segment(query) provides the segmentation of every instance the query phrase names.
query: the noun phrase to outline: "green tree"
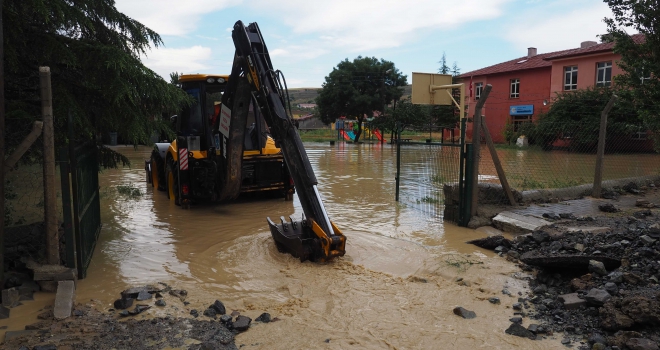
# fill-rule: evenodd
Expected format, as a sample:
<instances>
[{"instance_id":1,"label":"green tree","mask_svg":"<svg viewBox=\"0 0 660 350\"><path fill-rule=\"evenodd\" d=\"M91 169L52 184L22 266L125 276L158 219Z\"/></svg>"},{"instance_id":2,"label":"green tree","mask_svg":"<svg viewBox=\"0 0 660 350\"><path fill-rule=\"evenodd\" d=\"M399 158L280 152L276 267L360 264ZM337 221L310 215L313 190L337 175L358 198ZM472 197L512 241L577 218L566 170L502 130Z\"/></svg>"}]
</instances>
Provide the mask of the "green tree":
<instances>
[{"instance_id":1,"label":"green tree","mask_svg":"<svg viewBox=\"0 0 660 350\"><path fill-rule=\"evenodd\" d=\"M438 73L443 74L447 74L450 72L450 68L447 64L446 55L444 51L441 58L441 60L437 62L441 65L440 66L438 70Z\"/></svg>"},{"instance_id":2,"label":"green tree","mask_svg":"<svg viewBox=\"0 0 660 350\"><path fill-rule=\"evenodd\" d=\"M658 102L660 98L660 3L656 0L605 0L611 9L614 17L605 19L609 32L602 39L615 42L614 52L621 54L621 60L616 63L623 69L624 73L615 77L616 84L622 88L620 94L625 98L633 101L635 109L644 122L646 127L656 132L660 132L660 106ZM634 37L625 32L631 28L637 31L643 36L643 40L638 40L639 36Z\"/></svg>"},{"instance_id":3,"label":"green tree","mask_svg":"<svg viewBox=\"0 0 660 350\"><path fill-rule=\"evenodd\" d=\"M67 117L70 112L73 116L75 138L90 140L115 130L127 141L135 144L147 141L152 133L167 130L170 126L160 118L162 112L177 109L189 100L183 92L143 65L139 55L146 55L150 48L163 45L160 35L118 11L113 0L22 0L4 2L4 32L7 120L7 130L20 130L40 117L38 66L50 66L51 72L56 141L61 146L67 141ZM116 166L119 160L128 161L115 153L101 147L102 166ZM9 152L25 136L18 133L7 133L7 147ZM30 149L38 152L39 146Z\"/></svg>"},{"instance_id":4,"label":"green tree","mask_svg":"<svg viewBox=\"0 0 660 350\"><path fill-rule=\"evenodd\" d=\"M316 99L317 109L317 114L324 123L333 123L337 118L344 116L357 119L359 126L354 140L358 143L362 130L362 126L365 116L372 117L374 111L383 112L386 105L393 100L399 100L403 93L403 86L407 86L407 77L400 72L391 61L379 60L374 57L365 57L359 56L352 61L346 59L340 62L325 79L323 86Z\"/></svg>"},{"instance_id":5,"label":"green tree","mask_svg":"<svg viewBox=\"0 0 660 350\"><path fill-rule=\"evenodd\" d=\"M529 124L523 124L516 135L504 135L513 141L521 134L527 135L531 144L537 144L546 149L551 148L552 143L561 138L571 137L571 148L577 151L590 152L595 150L598 140L598 132L600 125L601 113L610 99L615 90L611 88L600 87L590 88L557 94L548 112L540 116L536 126ZM610 149L627 141L632 134L643 129L640 121L627 100L620 98L608 114L607 131L607 144Z\"/></svg>"},{"instance_id":6,"label":"green tree","mask_svg":"<svg viewBox=\"0 0 660 350\"><path fill-rule=\"evenodd\" d=\"M399 122L402 130L411 129L419 129L428 124L428 111L425 106L412 104L410 97L395 102L395 108L388 108L385 114L385 116L374 119L372 126L379 129L384 132L390 132L392 140L396 126L396 122Z\"/></svg>"}]
</instances>

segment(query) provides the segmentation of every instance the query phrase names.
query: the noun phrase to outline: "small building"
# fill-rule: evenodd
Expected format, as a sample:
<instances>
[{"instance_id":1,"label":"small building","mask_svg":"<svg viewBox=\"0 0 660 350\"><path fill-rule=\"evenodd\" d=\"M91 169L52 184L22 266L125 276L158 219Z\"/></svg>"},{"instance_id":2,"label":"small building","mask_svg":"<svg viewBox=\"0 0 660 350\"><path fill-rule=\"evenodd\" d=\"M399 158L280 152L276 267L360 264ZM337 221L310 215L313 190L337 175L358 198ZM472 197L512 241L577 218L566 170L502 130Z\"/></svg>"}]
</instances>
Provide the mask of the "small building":
<instances>
[{"instance_id":1,"label":"small building","mask_svg":"<svg viewBox=\"0 0 660 350\"><path fill-rule=\"evenodd\" d=\"M316 108L316 104L312 103L304 103L302 104L298 104L297 107L300 108L308 109L312 109Z\"/></svg>"}]
</instances>

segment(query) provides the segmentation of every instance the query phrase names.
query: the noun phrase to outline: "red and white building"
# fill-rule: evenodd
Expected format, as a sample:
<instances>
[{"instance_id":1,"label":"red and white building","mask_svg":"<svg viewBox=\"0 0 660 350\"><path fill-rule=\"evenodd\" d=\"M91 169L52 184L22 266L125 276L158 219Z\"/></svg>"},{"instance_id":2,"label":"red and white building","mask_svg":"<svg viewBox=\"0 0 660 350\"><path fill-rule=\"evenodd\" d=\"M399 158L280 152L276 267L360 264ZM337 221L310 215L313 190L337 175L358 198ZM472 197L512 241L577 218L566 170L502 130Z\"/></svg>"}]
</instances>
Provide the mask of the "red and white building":
<instances>
[{"instance_id":1,"label":"red and white building","mask_svg":"<svg viewBox=\"0 0 660 350\"><path fill-rule=\"evenodd\" d=\"M548 53L538 54L536 48L529 48L527 55L505 62L462 74L461 81L467 85L472 84L472 95L466 97L465 103L468 107L468 113L471 118L485 85L491 83L492 89L482 111L494 142L499 143L505 142L504 131L507 124L511 124L516 128L518 124L536 120L541 113L547 112L556 94L594 86L611 86L613 77L622 72L617 63L621 56L613 52L614 43L597 43L593 41L581 42L579 48ZM632 36L635 41L643 41L643 35ZM471 125L466 132L471 139Z\"/></svg>"}]
</instances>

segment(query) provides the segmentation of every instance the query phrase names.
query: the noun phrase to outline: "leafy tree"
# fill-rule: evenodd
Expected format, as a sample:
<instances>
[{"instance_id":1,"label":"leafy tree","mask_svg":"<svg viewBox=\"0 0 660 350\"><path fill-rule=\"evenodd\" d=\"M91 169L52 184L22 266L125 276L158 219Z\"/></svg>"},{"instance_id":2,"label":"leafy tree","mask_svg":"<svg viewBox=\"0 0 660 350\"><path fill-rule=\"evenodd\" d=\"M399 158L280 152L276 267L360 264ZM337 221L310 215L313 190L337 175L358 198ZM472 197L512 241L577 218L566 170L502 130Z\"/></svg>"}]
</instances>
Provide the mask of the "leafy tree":
<instances>
[{"instance_id":1,"label":"leafy tree","mask_svg":"<svg viewBox=\"0 0 660 350\"><path fill-rule=\"evenodd\" d=\"M401 130L422 128L428 124L428 117L429 113L426 106L412 104L410 96L403 100L395 101L394 108L388 108L384 117L375 118L371 126L378 128L384 132L390 131L392 139L396 128L396 122L400 123Z\"/></svg>"},{"instance_id":2,"label":"leafy tree","mask_svg":"<svg viewBox=\"0 0 660 350\"><path fill-rule=\"evenodd\" d=\"M118 11L113 0L23 0L19 1L4 1L4 30L7 130L20 130L40 117L40 98L38 66L50 66L51 73L56 143L63 146L67 139L67 117L70 112L73 117L75 138L90 140L115 130L126 140L135 144L147 141L153 132L167 130L170 126L159 117L163 111L175 110L190 99L181 90L170 84L140 62L139 55L145 55L150 48L162 45L160 35ZM118 161L128 161L117 153L101 148L102 166L116 166ZM18 133L7 133L8 154L24 136ZM32 147L31 151L38 153L39 147Z\"/></svg>"},{"instance_id":3,"label":"leafy tree","mask_svg":"<svg viewBox=\"0 0 660 350\"><path fill-rule=\"evenodd\" d=\"M657 0L605 0L613 12L614 17L605 19L609 33L602 38L615 42L614 52L621 54L621 60L616 63L623 69L624 73L615 77L616 84L622 88L620 94L624 97L633 101L634 107L648 128L656 132L660 132L660 110L658 102L660 98L660 5ZM631 28L643 35L644 41L636 40L625 31Z\"/></svg>"},{"instance_id":4,"label":"leafy tree","mask_svg":"<svg viewBox=\"0 0 660 350\"><path fill-rule=\"evenodd\" d=\"M530 144L537 144L546 149L551 149L552 143L560 138L571 137L571 148L578 151L590 152L595 150L598 140L598 132L600 125L601 113L615 91L611 88L598 87L557 94L548 112L540 117L536 125L524 124L522 128L518 130L518 134L509 137L514 140L521 134L528 136ZM607 131L607 144L610 149L627 141L631 134L643 129L640 121L632 110L628 101L620 98L608 114Z\"/></svg>"},{"instance_id":5,"label":"leafy tree","mask_svg":"<svg viewBox=\"0 0 660 350\"><path fill-rule=\"evenodd\" d=\"M362 126L365 116L372 117L374 111L383 112L386 104L393 100L398 100L403 94L403 88L407 83L407 77L400 72L391 61L379 60L374 57L365 57L359 56L352 61L346 59L340 62L325 79L323 86L316 99L317 113L325 124L332 123L339 117L344 116L358 119L358 130L354 141L358 143L362 130Z\"/></svg>"}]
</instances>

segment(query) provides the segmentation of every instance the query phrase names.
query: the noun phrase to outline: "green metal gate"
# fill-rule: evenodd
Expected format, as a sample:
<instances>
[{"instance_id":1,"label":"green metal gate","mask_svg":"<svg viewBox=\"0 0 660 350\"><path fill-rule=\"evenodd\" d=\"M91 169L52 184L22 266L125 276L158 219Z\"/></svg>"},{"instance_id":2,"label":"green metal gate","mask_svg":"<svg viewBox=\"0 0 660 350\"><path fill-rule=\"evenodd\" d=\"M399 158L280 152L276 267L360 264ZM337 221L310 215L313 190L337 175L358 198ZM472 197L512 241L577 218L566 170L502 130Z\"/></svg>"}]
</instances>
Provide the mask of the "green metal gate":
<instances>
[{"instance_id":1,"label":"green metal gate","mask_svg":"<svg viewBox=\"0 0 660 350\"><path fill-rule=\"evenodd\" d=\"M397 155L396 200L402 204L462 226L466 226L470 219L470 182L465 180L471 178L472 162L472 144L465 144L465 131L466 119L461 120L461 133L458 142L435 143L431 142L414 142L401 137L400 131L397 135Z\"/></svg>"},{"instance_id":2,"label":"green metal gate","mask_svg":"<svg viewBox=\"0 0 660 350\"><path fill-rule=\"evenodd\" d=\"M79 280L85 278L88 266L89 266L102 225L100 211L98 172L97 147L95 143L90 141L80 145L61 149L60 153L63 211L65 228L66 266L72 268L77 268Z\"/></svg>"}]
</instances>

